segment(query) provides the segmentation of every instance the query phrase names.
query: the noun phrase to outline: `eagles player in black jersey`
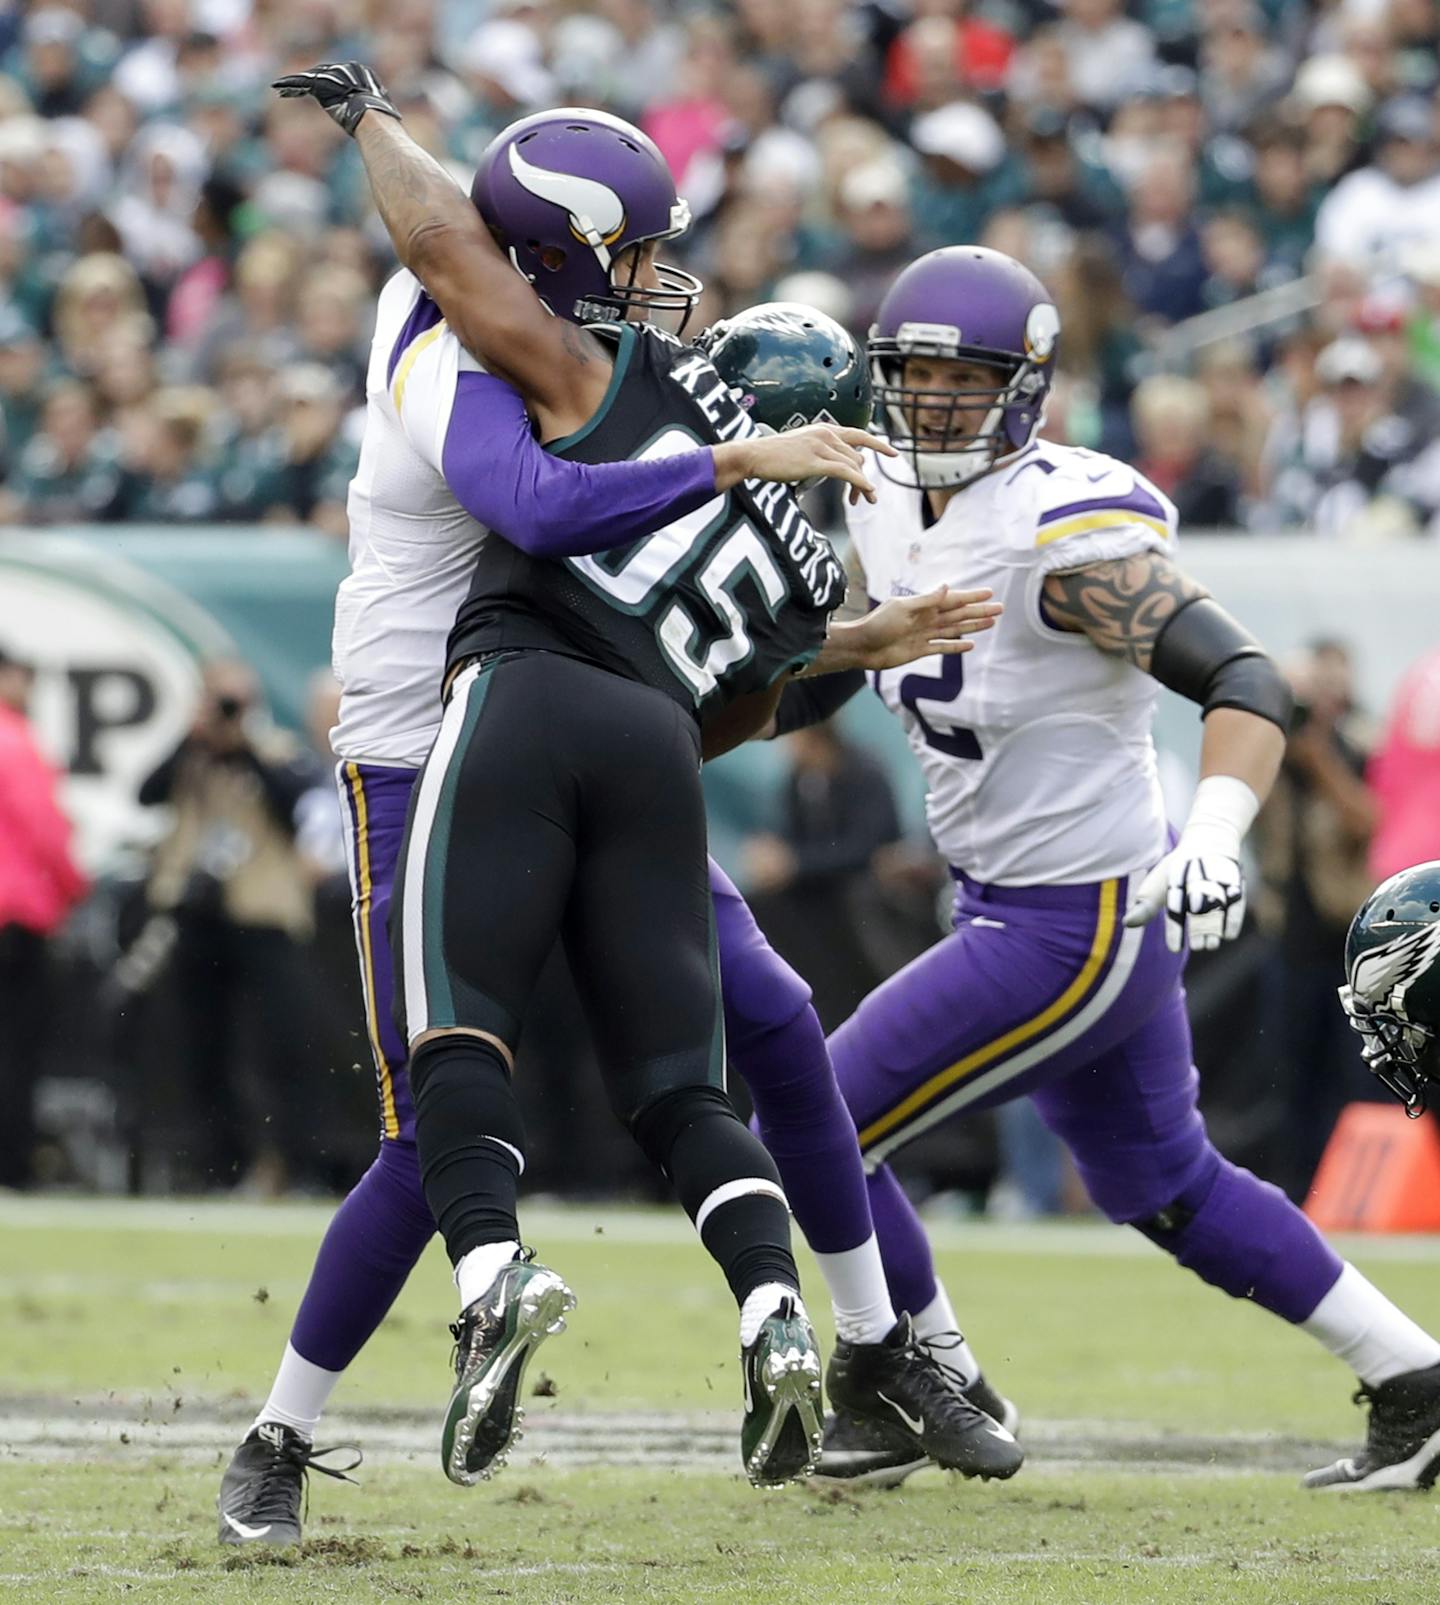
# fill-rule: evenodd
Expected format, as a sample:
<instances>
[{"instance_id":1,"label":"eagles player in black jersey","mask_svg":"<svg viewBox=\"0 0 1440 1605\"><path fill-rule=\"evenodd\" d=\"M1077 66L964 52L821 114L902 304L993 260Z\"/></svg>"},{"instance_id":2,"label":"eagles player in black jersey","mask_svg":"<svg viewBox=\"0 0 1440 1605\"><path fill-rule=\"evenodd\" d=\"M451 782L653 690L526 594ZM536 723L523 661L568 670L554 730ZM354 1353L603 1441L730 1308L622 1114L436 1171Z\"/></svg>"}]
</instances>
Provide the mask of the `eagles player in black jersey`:
<instances>
[{"instance_id":1,"label":"eagles player in black jersey","mask_svg":"<svg viewBox=\"0 0 1440 1605\"><path fill-rule=\"evenodd\" d=\"M599 114L568 112L527 120L492 145L475 182L479 212L507 237L507 261L476 214L438 225L454 186L388 119L395 115L373 81L320 69L292 80L357 136L370 172L403 163L407 184L379 187L387 226L464 346L521 392L551 449L588 461L657 457L713 445L714 480L690 517L607 558L540 563L497 541L487 542L450 643L446 718L416 792L392 922L427 1198L445 1236L462 1292L458 1375L442 1449L454 1480L474 1481L503 1450L513 1429L519 1356L560 1325L574 1298L558 1276L522 1255L514 1210L525 1142L509 1081L512 1048L537 971L556 935L563 935L590 1014L613 1106L675 1188L739 1301L747 1404L741 1452L753 1481L773 1485L810 1470L819 1439L819 1363L790 1252L785 1202L772 1161L726 1102L698 767L701 717L728 713L727 746L769 718L784 678L815 660L845 583L837 558L782 487L746 478L753 445L764 446L771 479L831 474L868 494L857 448L888 449L861 431L823 428L765 441L705 359L656 328L625 323L630 308L686 310L700 286L652 263L654 244L684 221L664 162L639 132ZM584 315L612 325L596 335L568 320Z\"/></svg>"}]
</instances>

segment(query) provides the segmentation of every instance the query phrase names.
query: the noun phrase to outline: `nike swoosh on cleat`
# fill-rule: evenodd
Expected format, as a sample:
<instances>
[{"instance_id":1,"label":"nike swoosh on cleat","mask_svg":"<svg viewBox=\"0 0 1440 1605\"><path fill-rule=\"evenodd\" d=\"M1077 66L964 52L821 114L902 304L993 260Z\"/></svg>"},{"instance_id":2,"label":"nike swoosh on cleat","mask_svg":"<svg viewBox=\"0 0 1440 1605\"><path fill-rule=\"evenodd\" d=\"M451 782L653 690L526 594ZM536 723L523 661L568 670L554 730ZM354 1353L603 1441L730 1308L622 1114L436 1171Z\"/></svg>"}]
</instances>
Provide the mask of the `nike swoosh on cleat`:
<instances>
[{"instance_id":1,"label":"nike swoosh on cleat","mask_svg":"<svg viewBox=\"0 0 1440 1605\"><path fill-rule=\"evenodd\" d=\"M990 1434L1007 1443L1012 1443L1016 1441L1011 1433L1002 1425L991 1420L985 1428Z\"/></svg>"},{"instance_id":2,"label":"nike swoosh on cleat","mask_svg":"<svg viewBox=\"0 0 1440 1605\"><path fill-rule=\"evenodd\" d=\"M742 1364L742 1372L744 1403L745 1414L749 1415L753 1411L754 1407L748 1361Z\"/></svg>"},{"instance_id":3,"label":"nike swoosh on cleat","mask_svg":"<svg viewBox=\"0 0 1440 1605\"><path fill-rule=\"evenodd\" d=\"M910 1416L902 1406L877 1389L877 1396L890 1406L913 1433L918 1434L922 1433L924 1428L924 1421L923 1416Z\"/></svg>"},{"instance_id":4,"label":"nike swoosh on cleat","mask_svg":"<svg viewBox=\"0 0 1440 1605\"><path fill-rule=\"evenodd\" d=\"M240 1537L249 1540L259 1539L270 1532L272 1523L261 1527L251 1527L227 1513L222 1513L223 1519L228 1526Z\"/></svg>"}]
</instances>

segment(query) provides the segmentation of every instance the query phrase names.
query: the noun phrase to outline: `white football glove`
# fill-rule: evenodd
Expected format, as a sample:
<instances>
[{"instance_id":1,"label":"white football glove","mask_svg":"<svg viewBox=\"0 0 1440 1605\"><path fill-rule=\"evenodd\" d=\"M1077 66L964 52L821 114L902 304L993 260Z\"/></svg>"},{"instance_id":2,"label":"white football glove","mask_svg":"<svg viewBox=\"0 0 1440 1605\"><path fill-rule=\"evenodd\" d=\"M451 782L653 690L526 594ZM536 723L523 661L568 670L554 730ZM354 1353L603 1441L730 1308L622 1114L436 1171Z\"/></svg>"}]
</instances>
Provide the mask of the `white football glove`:
<instances>
[{"instance_id":1,"label":"white football glove","mask_svg":"<svg viewBox=\"0 0 1440 1605\"><path fill-rule=\"evenodd\" d=\"M1232 776L1212 776L1200 781L1189 818L1177 843L1141 880L1123 920L1127 927L1145 926L1164 908L1166 944L1171 952L1214 949L1239 935L1245 914L1246 890L1239 857L1241 840L1260 805L1250 786Z\"/></svg>"}]
</instances>

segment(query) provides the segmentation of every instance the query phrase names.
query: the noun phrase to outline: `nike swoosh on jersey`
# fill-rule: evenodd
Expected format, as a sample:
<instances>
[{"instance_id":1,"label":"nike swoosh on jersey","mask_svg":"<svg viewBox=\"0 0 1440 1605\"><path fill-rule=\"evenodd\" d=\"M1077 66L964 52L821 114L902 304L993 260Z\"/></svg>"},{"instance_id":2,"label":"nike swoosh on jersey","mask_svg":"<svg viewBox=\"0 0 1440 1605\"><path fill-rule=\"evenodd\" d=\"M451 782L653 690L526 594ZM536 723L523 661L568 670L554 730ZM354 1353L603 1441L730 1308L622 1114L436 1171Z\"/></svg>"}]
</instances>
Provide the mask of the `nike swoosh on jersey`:
<instances>
[{"instance_id":1,"label":"nike swoosh on jersey","mask_svg":"<svg viewBox=\"0 0 1440 1605\"><path fill-rule=\"evenodd\" d=\"M924 1425L923 1416L911 1417L902 1406L877 1389L877 1396L893 1408L897 1414L910 1430L918 1435L923 1431Z\"/></svg>"},{"instance_id":2,"label":"nike swoosh on jersey","mask_svg":"<svg viewBox=\"0 0 1440 1605\"><path fill-rule=\"evenodd\" d=\"M1000 929L1006 929L1006 922L982 916L973 916L969 922L972 926Z\"/></svg>"},{"instance_id":3,"label":"nike swoosh on jersey","mask_svg":"<svg viewBox=\"0 0 1440 1605\"><path fill-rule=\"evenodd\" d=\"M270 1532L272 1523L261 1527L251 1527L227 1513L222 1513L223 1519L230 1528L240 1537L249 1540L259 1539Z\"/></svg>"}]
</instances>

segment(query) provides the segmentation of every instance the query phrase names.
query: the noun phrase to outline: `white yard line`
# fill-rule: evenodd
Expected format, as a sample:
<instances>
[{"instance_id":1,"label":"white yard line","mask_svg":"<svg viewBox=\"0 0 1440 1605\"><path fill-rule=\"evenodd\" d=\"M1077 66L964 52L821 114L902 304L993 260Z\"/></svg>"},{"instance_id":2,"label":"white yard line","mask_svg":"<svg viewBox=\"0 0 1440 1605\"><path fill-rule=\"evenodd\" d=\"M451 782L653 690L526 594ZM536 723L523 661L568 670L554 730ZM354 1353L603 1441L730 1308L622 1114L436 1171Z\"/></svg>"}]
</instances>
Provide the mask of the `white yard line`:
<instances>
[{"instance_id":1,"label":"white yard line","mask_svg":"<svg viewBox=\"0 0 1440 1605\"><path fill-rule=\"evenodd\" d=\"M164 1458L216 1464L228 1454L250 1423L251 1410L238 1402L188 1399L181 1413L171 1413L167 1401L111 1396L76 1400L34 1397L0 1398L0 1465ZM1035 1422L1026 1428L1027 1472L1073 1472L1083 1468L1227 1476L1262 1471L1293 1477L1335 1455L1335 1447L1256 1432L1216 1437L1149 1430L1143 1424L1072 1420ZM566 1469L611 1465L690 1472L739 1472L735 1417L727 1412L571 1412L547 1410L531 1401L526 1436L511 1458L520 1472L547 1466ZM327 1421L326 1441L360 1440L371 1466L432 1464L437 1456L437 1419L433 1412L386 1409L340 1413Z\"/></svg>"},{"instance_id":2,"label":"white yard line","mask_svg":"<svg viewBox=\"0 0 1440 1605\"><path fill-rule=\"evenodd\" d=\"M67 1230L91 1232L143 1231L206 1235L318 1239L336 1207L330 1203L263 1204L202 1199L145 1199L0 1196L0 1230L17 1234L29 1230ZM929 1215L926 1224L936 1248L957 1252L1111 1258L1140 1257L1160 1252L1135 1233L1097 1221L1051 1222L1017 1225L961 1221ZM639 1207L539 1204L525 1208L526 1238L540 1245L605 1239L628 1245L691 1244L694 1230L680 1211ZM1360 1259L1430 1264L1440 1262L1440 1235L1363 1236L1341 1235L1332 1240L1341 1251Z\"/></svg>"}]
</instances>

